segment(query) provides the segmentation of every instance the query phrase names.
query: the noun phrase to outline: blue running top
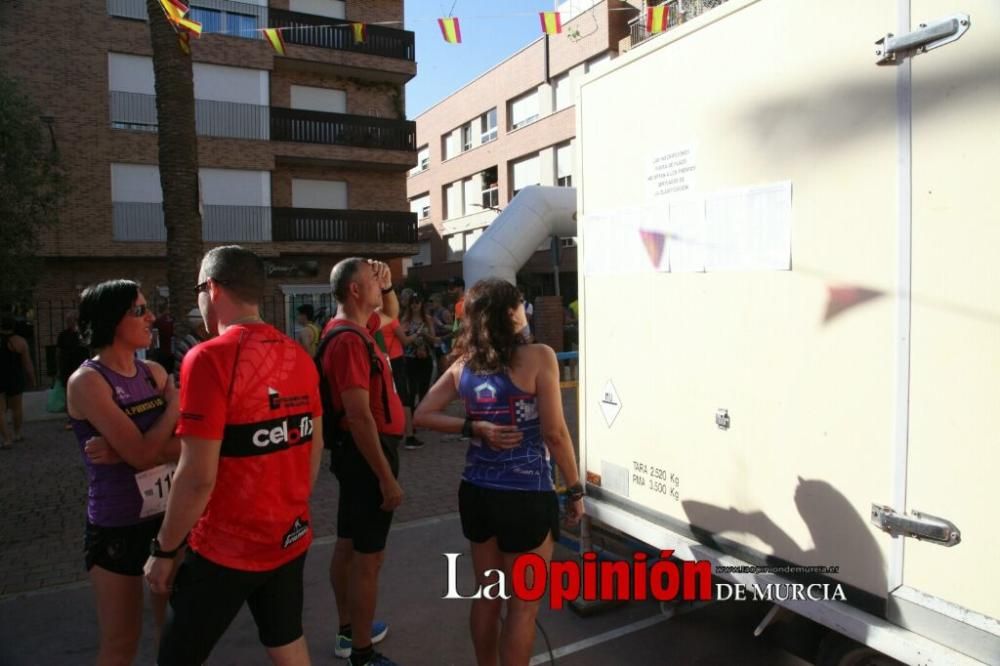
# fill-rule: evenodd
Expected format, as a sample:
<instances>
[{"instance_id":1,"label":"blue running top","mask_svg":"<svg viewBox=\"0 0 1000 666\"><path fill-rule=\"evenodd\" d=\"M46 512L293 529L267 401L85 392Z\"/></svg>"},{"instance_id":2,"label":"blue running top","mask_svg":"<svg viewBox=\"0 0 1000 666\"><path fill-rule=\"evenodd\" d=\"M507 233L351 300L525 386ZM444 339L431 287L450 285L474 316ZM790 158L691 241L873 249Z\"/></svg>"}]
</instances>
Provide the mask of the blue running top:
<instances>
[{"instance_id":1,"label":"blue running top","mask_svg":"<svg viewBox=\"0 0 1000 666\"><path fill-rule=\"evenodd\" d=\"M463 480L478 486L502 490L553 491L552 474L549 454L541 435L541 425L536 396L520 389L512 382L506 373L476 374L464 367L459 382L459 393L463 400L468 417L501 425L516 425L524 435L521 444L514 449L496 450L474 437L467 452Z\"/></svg>"}]
</instances>

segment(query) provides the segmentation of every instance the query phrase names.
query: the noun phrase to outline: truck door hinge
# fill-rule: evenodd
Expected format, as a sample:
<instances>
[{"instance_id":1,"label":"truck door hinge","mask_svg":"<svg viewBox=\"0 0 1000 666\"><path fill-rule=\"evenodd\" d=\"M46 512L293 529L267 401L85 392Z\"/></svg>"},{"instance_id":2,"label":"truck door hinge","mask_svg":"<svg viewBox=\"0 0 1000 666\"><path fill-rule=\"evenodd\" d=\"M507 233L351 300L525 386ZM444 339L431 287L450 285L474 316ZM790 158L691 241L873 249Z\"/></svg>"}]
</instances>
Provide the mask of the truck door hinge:
<instances>
[{"instance_id":1,"label":"truck door hinge","mask_svg":"<svg viewBox=\"0 0 1000 666\"><path fill-rule=\"evenodd\" d=\"M953 523L947 520L917 511L911 511L909 515L896 513L891 507L872 504L871 522L882 530L895 537L910 537L948 547L961 543L961 532Z\"/></svg>"},{"instance_id":2,"label":"truck door hinge","mask_svg":"<svg viewBox=\"0 0 1000 666\"><path fill-rule=\"evenodd\" d=\"M966 14L956 14L928 23L920 23L919 29L899 36L889 33L884 37L875 42L876 65L897 65L907 58L920 54L958 40L964 35L971 25L970 17Z\"/></svg>"}]
</instances>

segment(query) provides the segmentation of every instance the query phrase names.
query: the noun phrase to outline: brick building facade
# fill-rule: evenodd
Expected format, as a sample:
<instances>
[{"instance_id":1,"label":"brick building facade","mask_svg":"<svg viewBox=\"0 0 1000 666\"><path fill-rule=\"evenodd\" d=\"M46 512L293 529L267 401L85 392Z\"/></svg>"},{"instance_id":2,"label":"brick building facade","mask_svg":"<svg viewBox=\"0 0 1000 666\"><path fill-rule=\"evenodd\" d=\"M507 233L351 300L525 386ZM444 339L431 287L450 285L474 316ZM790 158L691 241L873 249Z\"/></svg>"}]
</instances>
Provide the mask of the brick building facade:
<instances>
[{"instance_id":1,"label":"brick building facade","mask_svg":"<svg viewBox=\"0 0 1000 666\"><path fill-rule=\"evenodd\" d=\"M411 208L419 217L420 252L411 259L410 274L432 285L462 274L461 260L464 253L520 189L528 185L572 186L575 134L575 91L582 76L598 69L617 55L620 42L629 35L629 24L640 12L629 3L618 0L574 0L560 4L563 33L539 38L417 117L418 164L410 173L406 186ZM537 252L524 266L518 278L528 287L529 297L554 292L553 257L548 249ZM559 260L561 290L576 294L576 248L572 239L562 239Z\"/></svg>"},{"instance_id":2,"label":"brick building facade","mask_svg":"<svg viewBox=\"0 0 1000 666\"><path fill-rule=\"evenodd\" d=\"M417 252L416 217L407 208L406 173L416 162L415 124L405 119L404 84L416 74L413 33L402 30L403 0L191 0L191 17L204 25L202 39L192 40L202 207L204 247L238 242L259 252L269 264L269 280L281 311L273 313L280 325L290 326L287 315L303 300L329 305L324 290L331 266L342 257L358 254L391 260L399 274L402 258ZM165 291L165 240L157 166L158 155L150 41L145 0L17 0L0 4L0 63L47 116L71 189L57 224L43 234L44 275L35 295L40 300L71 302L88 283L118 277L137 279L154 299ZM285 27L286 56L278 56L261 36L262 27ZM371 23L365 44L353 43L349 22Z\"/></svg>"}]
</instances>

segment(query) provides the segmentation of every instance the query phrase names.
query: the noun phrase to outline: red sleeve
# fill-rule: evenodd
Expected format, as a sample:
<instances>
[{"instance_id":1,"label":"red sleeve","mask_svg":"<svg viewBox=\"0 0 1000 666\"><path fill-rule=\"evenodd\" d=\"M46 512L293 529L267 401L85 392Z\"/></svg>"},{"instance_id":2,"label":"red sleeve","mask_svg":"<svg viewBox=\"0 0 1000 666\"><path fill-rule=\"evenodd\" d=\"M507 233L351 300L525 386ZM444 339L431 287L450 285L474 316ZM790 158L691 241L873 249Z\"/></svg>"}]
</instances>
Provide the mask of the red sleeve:
<instances>
[{"instance_id":1,"label":"red sleeve","mask_svg":"<svg viewBox=\"0 0 1000 666\"><path fill-rule=\"evenodd\" d=\"M339 394L351 388L362 388L369 391L371 369L369 356L365 343L359 335L344 332L338 335L336 339L330 343L324 357L324 367L327 371L331 394L337 394L339 403Z\"/></svg>"},{"instance_id":2,"label":"red sleeve","mask_svg":"<svg viewBox=\"0 0 1000 666\"><path fill-rule=\"evenodd\" d=\"M219 364L219 359L202 345L191 349L184 357L181 369L180 416L175 433L180 436L190 436L213 440L222 440L225 427L227 404L227 388L224 377L226 376Z\"/></svg>"},{"instance_id":3,"label":"red sleeve","mask_svg":"<svg viewBox=\"0 0 1000 666\"><path fill-rule=\"evenodd\" d=\"M381 317L379 312L373 312L369 319L366 323L366 327L370 335L374 336L374 335L381 327Z\"/></svg>"}]
</instances>

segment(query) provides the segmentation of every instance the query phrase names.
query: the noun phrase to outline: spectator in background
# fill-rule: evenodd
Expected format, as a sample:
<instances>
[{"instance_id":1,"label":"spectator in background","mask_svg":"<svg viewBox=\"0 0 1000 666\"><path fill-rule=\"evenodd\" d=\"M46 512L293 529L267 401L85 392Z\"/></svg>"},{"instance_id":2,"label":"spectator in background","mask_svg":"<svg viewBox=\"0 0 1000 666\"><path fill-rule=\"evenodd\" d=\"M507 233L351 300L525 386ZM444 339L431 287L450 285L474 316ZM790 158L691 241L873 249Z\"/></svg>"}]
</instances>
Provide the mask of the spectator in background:
<instances>
[{"instance_id":1,"label":"spectator in background","mask_svg":"<svg viewBox=\"0 0 1000 666\"><path fill-rule=\"evenodd\" d=\"M35 385L34 370L27 341L21 336L14 333L16 323L13 315L5 314L0 319L0 449L10 448L12 442L22 442L23 406L22 397L25 390ZM13 413L13 435L8 434L6 423L6 413L9 408Z\"/></svg>"},{"instance_id":2,"label":"spectator in background","mask_svg":"<svg viewBox=\"0 0 1000 666\"><path fill-rule=\"evenodd\" d=\"M84 344L80 334L78 323L78 316L76 312L68 312L65 317L65 328L60 333L57 339L57 380L65 391L70 377L76 370L89 357L88 348ZM67 430L73 428L70 421L65 426Z\"/></svg>"},{"instance_id":3,"label":"spectator in background","mask_svg":"<svg viewBox=\"0 0 1000 666\"><path fill-rule=\"evenodd\" d=\"M173 343L174 327L174 321L169 311L169 303L166 303L160 313L154 322L154 328L156 329L158 339L153 340L157 347L156 352L153 359L162 365L168 373L173 373L174 369Z\"/></svg>"},{"instance_id":4,"label":"spectator in background","mask_svg":"<svg viewBox=\"0 0 1000 666\"><path fill-rule=\"evenodd\" d=\"M320 328L315 322L315 312L312 304L301 304L297 309L297 313L296 322L299 328L296 338L299 343L312 358L315 354L317 349L320 336Z\"/></svg>"},{"instance_id":5,"label":"spectator in background","mask_svg":"<svg viewBox=\"0 0 1000 666\"><path fill-rule=\"evenodd\" d=\"M415 408L417 403L428 391L433 367L433 349L439 339L435 338L433 321L424 313L422 296L414 294L410 300L408 308L401 313L396 334L403 344L409 403L403 405L410 411ZM408 418L407 423L412 428L405 433L404 449L419 449L425 444L416 437L412 425L412 419Z\"/></svg>"},{"instance_id":6,"label":"spectator in background","mask_svg":"<svg viewBox=\"0 0 1000 666\"><path fill-rule=\"evenodd\" d=\"M454 302L453 313L454 313L452 331L454 336L458 334L464 313L464 297L465 283L463 278L456 276L449 279L447 289L449 295Z\"/></svg>"},{"instance_id":7,"label":"spectator in background","mask_svg":"<svg viewBox=\"0 0 1000 666\"><path fill-rule=\"evenodd\" d=\"M182 336L173 336L173 355L176 368L180 368L183 359L187 352L196 345L210 337L204 326L200 311L197 307L188 312L188 323L192 332Z\"/></svg>"}]
</instances>

